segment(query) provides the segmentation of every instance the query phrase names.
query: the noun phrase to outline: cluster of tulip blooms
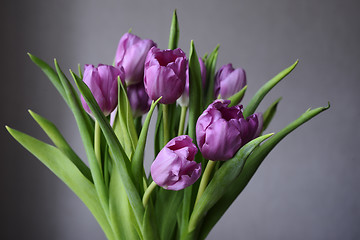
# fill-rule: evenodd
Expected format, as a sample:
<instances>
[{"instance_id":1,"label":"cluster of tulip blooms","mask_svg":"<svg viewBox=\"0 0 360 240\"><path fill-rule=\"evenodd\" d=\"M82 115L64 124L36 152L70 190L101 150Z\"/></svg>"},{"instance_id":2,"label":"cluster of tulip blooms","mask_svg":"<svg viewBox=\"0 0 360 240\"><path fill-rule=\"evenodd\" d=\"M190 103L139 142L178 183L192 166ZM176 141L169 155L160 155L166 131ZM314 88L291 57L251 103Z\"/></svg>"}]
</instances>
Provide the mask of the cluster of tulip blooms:
<instances>
[{"instance_id":1,"label":"cluster of tulip blooms","mask_svg":"<svg viewBox=\"0 0 360 240\"><path fill-rule=\"evenodd\" d=\"M265 113L255 113L257 107L268 92L296 67L297 61L269 81L256 93L245 108L239 104L245 93L247 86L245 71L241 68L234 69L232 64L224 65L216 72L218 46L210 53L199 59L192 40L188 58L178 46L179 30L176 12L173 13L168 50L159 49L154 41L140 38L130 32L123 35L120 40L113 65L85 65L82 72L80 66L78 75L69 70L80 93L80 97L55 60L55 70L43 61L29 53L31 59L43 70L62 96L74 114L84 145L90 167L76 154L52 122L31 111L32 116L53 142L54 146L45 143L11 128L7 127L12 136L39 159L74 191L94 215L108 239L204 239L226 210L245 187L263 160L276 144L297 127L329 107L324 107L306 111L303 115L276 134L262 135L275 113L279 99L269 106ZM144 168L144 154L150 120L157 107L157 119L154 140L155 157L148 176Z\"/></svg>"}]
</instances>

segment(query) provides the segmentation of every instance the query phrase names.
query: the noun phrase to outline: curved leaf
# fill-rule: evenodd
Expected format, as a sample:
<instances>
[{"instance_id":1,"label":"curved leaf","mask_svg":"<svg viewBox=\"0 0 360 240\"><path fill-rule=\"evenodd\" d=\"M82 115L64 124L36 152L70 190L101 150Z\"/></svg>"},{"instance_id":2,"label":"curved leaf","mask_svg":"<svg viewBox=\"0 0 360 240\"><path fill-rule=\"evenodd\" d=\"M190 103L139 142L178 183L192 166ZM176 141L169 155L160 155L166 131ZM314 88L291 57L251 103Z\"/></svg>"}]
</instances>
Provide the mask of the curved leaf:
<instances>
[{"instance_id":1,"label":"curved leaf","mask_svg":"<svg viewBox=\"0 0 360 240\"><path fill-rule=\"evenodd\" d=\"M326 107L317 108L313 110L307 111L294 121L277 133L271 138L255 150L251 155L245 164L242 172L237 178L234 182L235 184L230 185L227 191L221 199L216 203L212 209L210 209L205 218L200 232L199 239L205 239L210 231L233 202L246 186L264 159L279 142L290 133L303 124L320 113L328 109L330 105Z\"/></svg>"},{"instance_id":2,"label":"curved leaf","mask_svg":"<svg viewBox=\"0 0 360 240\"><path fill-rule=\"evenodd\" d=\"M294 64L287 68L282 71L273 78L263 85L256 93L251 99L249 103L244 110L243 114L245 118L253 114L260 103L269 91L276 85L294 69L298 63L298 59Z\"/></svg>"}]
</instances>

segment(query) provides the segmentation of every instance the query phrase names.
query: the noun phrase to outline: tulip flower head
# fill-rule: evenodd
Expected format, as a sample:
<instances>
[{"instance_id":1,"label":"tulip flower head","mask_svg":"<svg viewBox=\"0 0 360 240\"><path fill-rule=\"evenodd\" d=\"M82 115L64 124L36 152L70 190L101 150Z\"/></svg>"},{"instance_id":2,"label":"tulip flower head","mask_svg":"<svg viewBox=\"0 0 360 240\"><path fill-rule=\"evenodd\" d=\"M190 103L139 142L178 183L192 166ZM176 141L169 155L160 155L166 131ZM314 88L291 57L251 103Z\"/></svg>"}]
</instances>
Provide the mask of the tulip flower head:
<instances>
[{"instance_id":1,"label":"tulip flower head","mask_svg":"<svg viewBox=\"0 0 360 240\"><path fill-rule=\"evenodd\" d=\"M224 161L232 158L237 151L245 144L254 138L258 132L259 125L258 116L254 114L245 120L242 113L242 106L228 107L230 100L221 100L216 100L211 104L208 107L197 120L196 129L196 134L198 146L203 156L207 159L215 161Z\"/></svg>"},{"instance_id":2,"label":"tulip flower head","mask_svg":"<svg viewBox=\"0 0 360 240\"><path fill-rule=\"evenodd\" d=\"M171 139L159 153L154 161L151 166L151 174L153 179L156 184L166 189L178 191L183 189L191 185L197 181L201 174L201 164L194 161L195 156L198 150L190 137L186 135L182 135Z\"/></svg>"},{"instance_id":3,"label":"tulip flower head","mask_svg":"<svg viewBox=\"0 0 360 240\"><path fill-rule=\"evenodd\" d=\"M145 83L141 82L136 84L128 86L127 89L127 94L132 111L133 111L133 115L135 118L141 116L149 111L151 106L151 100L145 91L144 84Z\"/></svg>"},{"instance_id":4,"label":"tulip flower head","mask_svg":"<svg viewBox=\"0 0 360 240\"><path fill-rule=\"evenodd\" d=\"M151 47L156 46L156 43L149 39L142 39L135 35L130 33L125 33L120 39L116 53L115 59L115 63L117 67L123 66L126 75L125 82L129 85L135 84L143 81L144 73L144 67L145 61L147 54Z\"/></svg>"},{"instance_id":5,"label":"tulip flower head","mask_svg":"<svg viewBox=\"0 0 360 240\"><path fill-rule=\"evenodd\" d=\"M112 66L107 65L99 64L97 68L92 65L85 65L84 69L84 73L83 80L88 87L91 91L94 97L105 116L109 115L112 111L116 108L118 100L118 76L122 81L125 77L123 68L116 68ZM91 111L82 95L81 100L83 106L87 113L91 114Z\"/></svg>"},{"instance_id":6,"label":"tulip flower head","mask_svg":"<svg viewBox=\"0 0 360 240\"><path fill-rule=\"evenodd\" d=\"M185 87L186 78L187 60L185 54L181 49L169 50L161 50L153 46L148 53L145 63L144 75L144 79L145 89L151 100L156 100L162 96L160 103L166 104L170 104L175 102L179 98L183 92Z\"/></svg>"},{"instance_id":7,"label":"tulip flower head","mask_svg":"<svg viewBox=\"0 0 360 240\"><path fill-rule=\"evenodd\" d=\"M242 89L246 84L246 74L244 70L245 69L240 68L234 69L232 65L233 64L229 64L222 66L217 72L215 76L215 82L214 89L215 97L216 99L220 93L221 98L226 99L230 97Z\"/></svg>"}]
</instances>

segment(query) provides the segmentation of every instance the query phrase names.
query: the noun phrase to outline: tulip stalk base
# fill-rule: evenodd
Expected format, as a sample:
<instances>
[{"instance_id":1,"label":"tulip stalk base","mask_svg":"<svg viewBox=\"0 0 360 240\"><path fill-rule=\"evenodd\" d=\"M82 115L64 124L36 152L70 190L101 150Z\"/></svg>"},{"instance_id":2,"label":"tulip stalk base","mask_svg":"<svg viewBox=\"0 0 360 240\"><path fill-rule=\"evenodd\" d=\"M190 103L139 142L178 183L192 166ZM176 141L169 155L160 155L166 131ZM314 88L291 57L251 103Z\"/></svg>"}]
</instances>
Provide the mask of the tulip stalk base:
<instances>
[{"instance_id":1,"label":"tulip stalk base","mask_svg":"<svg viewBox=\"0 0 360 240\"><path fill-rule=\"evenodd\" d=\"M198 191L198 192L195 203L196 204L201 197L207 186L210 179L211 174L216 164L216 161L212 161L210 160L207 165L204 172L203 176L202 176Z\"/></svg>"},{"instance_id":2,"label":"tulip stalk base","mask_svg":"<svg viewBox=\"0 0 360 240\"><path fill-rule=\"evenodd\" d=\"M179 126L178 135L179 136L184 134L184 130L185 122L186 118L187 108L188 107L185 106L181 107L181 113Z\"/></svg>"},{"instance_id":3,"label":"tulip stalk base","mask_svg":"<svg viewBox=\"0 0 360 240\"><path fill-rule=\"evenodd\" d=\"M152 191L156 188L157 184L153 181L146 190L143 197L143 206L146 207L151 195Z\"/></svg>"},{"instance_id":4,"label":"tulip stalk base","mask_svg":"<svg viewBox=\"0 0 360 240\"><path fill-rule=\"evenodd\" d=\"M169 127L168 110L168 105L166 104L162 104L163 119L164 133L164 143L166 143L170 140L169 131L170 130Z\"/></svg>"}]
</instances>

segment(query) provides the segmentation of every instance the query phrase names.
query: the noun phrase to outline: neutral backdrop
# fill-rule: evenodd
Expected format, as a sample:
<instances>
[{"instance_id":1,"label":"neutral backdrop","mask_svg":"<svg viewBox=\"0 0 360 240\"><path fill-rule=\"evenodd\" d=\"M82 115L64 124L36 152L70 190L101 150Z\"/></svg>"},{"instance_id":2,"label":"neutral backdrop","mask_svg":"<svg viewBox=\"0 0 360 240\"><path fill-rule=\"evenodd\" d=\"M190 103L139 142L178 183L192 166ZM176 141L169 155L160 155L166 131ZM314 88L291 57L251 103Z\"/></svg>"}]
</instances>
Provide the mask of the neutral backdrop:
<instances>
[{"instance_id":1,"label":"neutral backdrop","mask_svg":"<svg viewBox=\"0 0 360 240\"><path fill-rule=\"evenodd\" d=\"M360 83L360 18L358 1L340 0L308 0L296 1L274 0L222 0L184 1L147 0L115 1L75 0L49 1L34 0L30 1L1 1L0 14L1 36L0 138L1 143L0 180L0 239L50 239L54 240L73 239L105 239L102 231L81 201L54 175L36 159L11 138L4 128L5 124L47 141L46 137L32 120L27 111L31 109L55 122L79 154L84 157L82 145L71 113L56 91L42 73L29 59L26 53L30 52L51 63L55 57L64 69L76 69L77 65L106 63L111 65L120 36L131 27L134 33L143 38L151 38L162 48L166 48L172 11L177 8L181 32L179 46L188 53L190 39L194 40L199 56L210 51L220 42L218 66L231 62L236 67L243 67L247 73L249 86L244 105L262 84L296 60L300 60L298 67L268 95L259 109L263 110L278 97L283 96L276 116L268 131L276 132L299 116L309 107L326 106L330 100L331 108L299 128L278 145L261 166L249 184L209 235L208 239L360 239L360 165L359 152ZM150 144L147 153L149 166L153 152Z\"/></svg>"}]
</instances>

